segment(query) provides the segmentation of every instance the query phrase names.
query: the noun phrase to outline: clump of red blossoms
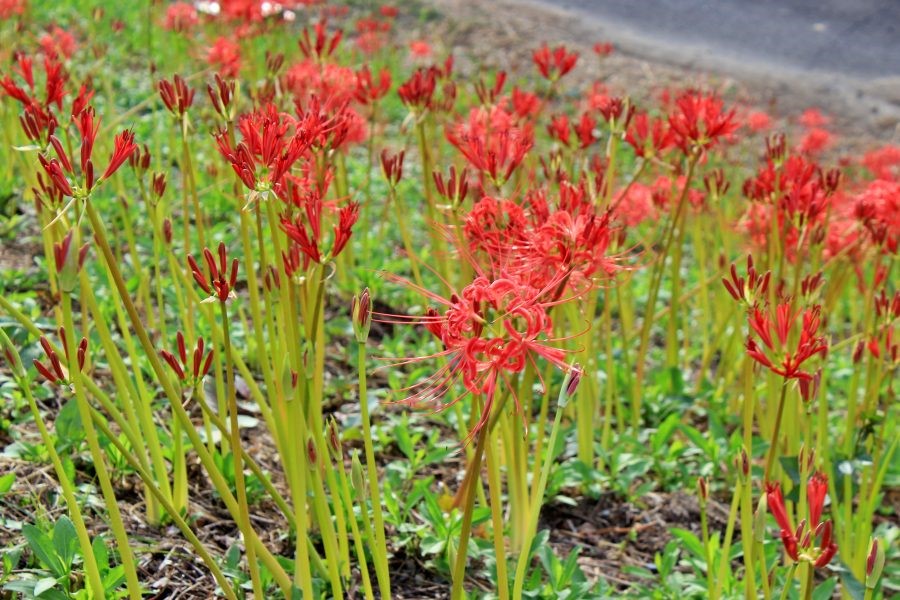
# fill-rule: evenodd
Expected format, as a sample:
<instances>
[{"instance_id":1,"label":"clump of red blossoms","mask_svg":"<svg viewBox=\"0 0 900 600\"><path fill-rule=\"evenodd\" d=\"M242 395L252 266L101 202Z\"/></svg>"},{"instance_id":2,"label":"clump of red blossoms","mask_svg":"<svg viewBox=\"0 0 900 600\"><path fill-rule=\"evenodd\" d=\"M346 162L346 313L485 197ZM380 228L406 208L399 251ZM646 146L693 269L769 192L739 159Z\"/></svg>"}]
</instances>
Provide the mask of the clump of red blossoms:
<instances>
[{"instance_id":1,"label":"clump of red blossoms","mask_svg":"<svg viewBox=\"0 0 900 600\"><path fill-rule=\"evenodd\" d=\"M425 296L445 307L442 312L430 307L422 317L376 314L376 320L392 323L420 323L442 343L443 350L431 356L410 358L399 364L406 364L441 357L446 357L446 364L424 381L408 389L409 394L402 402L415 406L424 405L443 411L469 394L484 396L484 403L479 420L468 434L467 441L475 437L487 423L492 411L497 385L507 386L518 411L521 407L509 376L522 371L530 363L539 374L536 359L542 358L561 369L568 370L564 350L553 346L552 321L547 310L555 303L547 299L550 293L561 284L567 274L562 273L546 287L539 290L512 277L479 275L460 292L446 298L417 287ZM450 400L445 400L459 380L465 391ZM393 277L395 281L413 285L408 281Z\"/></svg>"},{"instance_id":2,"label":"clump of red blossoms","mask_svg":"<svg viewBox=\"0 0 900 600\"><path fill-rule=\"evenodd\" d=\"M541 47L534 51L532 57L535 64L542 77L553 83L570 72L576 65L579 55L575 52L569 52L565 46L561 44L552 49L545 42Z\"/></svg>"},{"instance_id":3,"label":"clump of red blossoms","mask_svg":"<svg viewBox=\"0 0 900 600\"><path fill-rule=\"evenodd\" d=\"M780 529L780 535L788 556L794 561L811 563L815 568L824 568L831 560L839 549L833 539L833 525L831 520L821 521L828 485L827 477L821 473L816 473L807 482L807 496L810 519L801 521L795 530L786 511L780 485L778 482L766 484L767 504Z\"/></svg>"},{"instance_id":4,"label":"clump of red blossoms","mask_svg":"<svg viewBox=\"0 0 900 600\"><path fill-rule=\"evenodd\" d=\"M812 374L802 369L803 363L818 354L824 356L827 352L828 346L824 337L817 334L821 319L819 306L815 305L802 311L793 309L791 301L784 301L773 308L754 307L748 317L750 327L763 344L761 347L752 336L748 336L746 344L748 355L760 364L786 379L812 380ZM799 332L795 331L799 322Z\"/></svg>"}]
</instances>

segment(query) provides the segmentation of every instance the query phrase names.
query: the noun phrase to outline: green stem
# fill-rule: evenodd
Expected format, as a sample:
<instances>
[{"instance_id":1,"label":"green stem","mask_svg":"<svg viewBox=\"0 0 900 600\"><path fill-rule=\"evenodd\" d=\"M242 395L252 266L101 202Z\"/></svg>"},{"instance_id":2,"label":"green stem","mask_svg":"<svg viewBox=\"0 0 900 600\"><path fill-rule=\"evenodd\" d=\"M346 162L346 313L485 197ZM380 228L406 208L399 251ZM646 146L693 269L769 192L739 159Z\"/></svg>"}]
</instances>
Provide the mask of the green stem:
<instances>
[{"instance_id":1,"label":"green stem","mask_svg":"<svg viewBox=\"0 0 900 600\"><path fill-rule=\"evenodd\" d=\"M217 563L181 516L176 508L153 481L151 475L118 439L105 422L102 415L97 410L92 410L93 421L97 426L117 449L124 458L137 473L149 491L171 516L172 521L185 537L204 563L220 587L226 598L230 600L237 600L237 596L229 582L222 572Z\"/></svg>"},{"instance_id":2,"label":"green stem","mask_svg":"<svg viewBox=\"0 0 900 600\"><path fill-rule=\"evenodd\" d=\"M111 528L115 537L125 575L129 598L133 600L140 600L142 595L132 551L109 475L92 420L90 405L85 395L81 372L75 358L77 354L77 348L70 293L62 292L62 314L67 334L65 342L67 349L66 355L72 359L67 361L69 376L73 383L77 403L82 425L107 509Z\"/></svg>"},{"instance_id":3,"label":"green stem","mask_svg":"<svg viewBox=\"0 0 900 600\"><path fill-rule=\"evenodd\" d=\"M782 384L781 391L778 403L772 437L768 448L763 481L766 483L770 482L771 473L777 451L778 442L784 409L788 380L785 379Z\"/></svg>"},{"instance_id":4,"label":"green stem","mask_svg":"<svg viewBox=\"0 0 900 600\"><path fill-rule=\"evenodd\" d=\"M487 436L486 427L479 430L475 453L469 465L469 472L472 476L465 479L469 479L466 489L465 503L459 543L453 569L452 578L451 600L461 600L464 596L464 583L467 560L467 552L468 544L471 533L475 495L480 477L481 462Z\"/></svg>"},{"instance_id":5,"label":"green stem","mask_svg":"<svg viewBox=\"0 0 900 600\"><path fill-rule=\"evenodd\" d=\"M786 578L782 592L780 596L780 600L787 600L789 596L789 592L792 587L793 578L797 567L798 563L794 562L791 565Z\"/></svg>"},{"instance_id":6,"label":"green stem","mask_svg":"<svg viewBox=\"0 0 900 600\"><path fill-rule=\"evenodd\" d=\"M378 476L372 435L368 401L366 367L366 343L358 343L358 360L359 396L368 482L373 512L376 546L372 551L380 595L386 600L391 598L390 580L388 566L388 556L380 491L378 485Z\"/></svg>"},{"instance_id":7,"label":"green stem","mask_svg":"<svg viewBox=\"0 0 900 600\"><path fill-rule=\"evenodd\" d=\"M250 527L249 508L246 490L241 450L242 446L240 436L236 396L234 367L231 358L230 326L228 316L227 306L225 302L219 302L221 314L226 372L226 382L231 453L233 458L234 480L239 511L238 524L244 539L245 550L255 598L263 598L259 571L254 549L249 536Z\"/></svg>"},{"instance_id":8,"label":"green stem","mask_svg":"<svg viewBox=\"0 0 900 600\"><path fill-rule=\"evenodd\" d=\"M48 452L59 482L69 513L74 525L82 554L84 566L92 598L105 598L105 590L86 526L76 498L74 488L68 476L31 391L31 385L23 375L15 378L25 396L39 431L43 443Z\"/></svg>"},{"instance_id":9,"label":"green stem","mask_svg":"<svg viewBox=\"0 0 900 600\"><path fill-rule=\"evenodd\" d=\"M496 440L494 430L489 430L488 434L489 440L485 448L485 458L487 462L491 512L496 565L496 579L495 583L500 600L509 600L509 593L502 510L502 491L500 479L500 471L498 461L494 451ZM509 473L510 476L524 479L527 469L517 473Z\"/></svg>"}]
</instances>

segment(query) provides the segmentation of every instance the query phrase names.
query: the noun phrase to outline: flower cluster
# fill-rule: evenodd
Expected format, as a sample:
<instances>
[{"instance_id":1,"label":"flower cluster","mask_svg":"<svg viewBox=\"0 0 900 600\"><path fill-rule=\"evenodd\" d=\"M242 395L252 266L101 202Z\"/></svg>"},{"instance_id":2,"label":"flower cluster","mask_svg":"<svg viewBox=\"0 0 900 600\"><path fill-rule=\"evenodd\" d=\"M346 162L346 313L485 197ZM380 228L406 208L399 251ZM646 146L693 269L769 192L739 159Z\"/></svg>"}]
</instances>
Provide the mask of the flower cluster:
<instances>
[{"instance_id":1,"label":"flower cluster","mask_svg":"<svg viewBox=\"0 0 900 600\"><path fill-rule=\"evenodd\" d=\"M808 520L802 520L795 530L787 513L781 488L779 483L769 483L766 487L767 504L780 529L780 534L785 550L792 560L806 562L817 568L824 568L839 550L833 538L833 525L831 519L823 522L821 518L827 493L828 483L827 477L821 473L815 473L807 482L807 495L809 515Z\"/></svg>"}]
</instances>

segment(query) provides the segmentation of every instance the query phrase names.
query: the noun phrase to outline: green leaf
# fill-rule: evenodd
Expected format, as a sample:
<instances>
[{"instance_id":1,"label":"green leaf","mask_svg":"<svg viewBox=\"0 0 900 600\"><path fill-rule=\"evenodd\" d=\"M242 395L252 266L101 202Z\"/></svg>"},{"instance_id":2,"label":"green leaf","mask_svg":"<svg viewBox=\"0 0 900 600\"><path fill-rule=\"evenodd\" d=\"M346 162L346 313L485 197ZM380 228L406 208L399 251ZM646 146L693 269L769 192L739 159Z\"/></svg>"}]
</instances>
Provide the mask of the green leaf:
<instances>
[{"instance_id":1,"label":"green leaf","mask_svg":"<svg viewBox=\"0 0 900 600\"><path fill-rule=\"evenodd\" d=\"M828 600L832 597L837 581L837 577L831 577L820 584L815 588L812 594L812 600Z\"/></svg>"},{"instance_id":2,"label":"green leaf","mask_svg":"<svg viewBox=\"0 0 900 600\"><path fill-rule=\"evenodd\" d=\"M694 533L688 530L679 528L671 528L670 532L674 537L678 538L691 553L705 563L707 558L702 542Z\"/></svg>"},{"instance_id":3,"label":"green leaf","mask_svg":"<svg viewBox=\"0 0 900 600\"><path fill-rule=\"evenodd\" d=\"M838 572L840 577L843 589L850 595L853 600L863 600L865 595L865 587L853 574L842 561L841 568Z\"/></svg>"},{"instance_id":4,"label":"green leaf","mask_svg":"<svg viewBox=\"0 0 900 600\"><path fill-rule=\"evenodd\" d=\"M4 475L0 476L0 496L5 495L12 487L14 483L16 478L15 473L10 472Z\"/></svg>"},{"instance_id":5,"label":"green leaf","mask_svg":"<svg viewBox=\"0 0 900 600\"><path fill-rule=\"evenodd\" d=\"M98 535L92 542L92 548L95 560L101 572L104 570L109 568L109 556L107 547L105 543L105 539L102 535Z\"/></svg>"},{"instance_id":6,"label":"green leaf","mask_svg":"<svg viewBox=\"0 0 900 600\"><path fill-rule=\"evenodd\" d=\"M794 456L779 456L779 461L786 474L788 475L794 485L800 484L800 473L798 457Z\"/></svg>"},{"instance_id":7,"label":"green leaf","mask_svg":"<svg viewBox=\"0 0 900 600\"><path fill-rule=\"evenodd\" d=\"M54 527L53 534L53 543L55 551L67 573L71 570L72 565L78 544L77 534L73 522L66 516L62 516L57 522Z\"/></svg>"},{"instance_id":8,"label":"green leaf","mask_svg":"<svg viewBox=\"0 0 900 600\"><path fill-rule=\"evenodd\" d=\"M49 590L53 589L57 584L57 579L50 577L46 577L37 581L34 588L33 592L34 596L40 596Z\"/></svg>"},{"instance_id":9,"label":"green leaf","mask_svg":"<svg viewBox=\"0 0 900 600\"><path fill-rule=\"evenodd\" d=\"M656 432L652 435L651 442L653 450L657 452L667 443L680 424L680 414L671 414L659 427Z\"/></svg>"},{"instance_id":10,"label":"green leaf","mask_svg":"<svg viewBox=\"0 0 900 600\"><path fill-rule=\"evenodd\" d=\"M55 422L55 427L58 438L57 448L63 448L76 445L83 438L84 434L76 400L74 398L66 402L60 411Z\"/></svg>"},{"instance_id":11,"label":"green leaf","mask_svg":"<svg viewBox=\"0 0 900 600\"><path fill-rule=\"evenodd\" d=\"M62 577L66 575L66 571L59 558L55 553L54 545L49 536L33 525L29 524L22 527L22 532L30 548L41 564L52 572L57 577Z\"/></svg>"}]
</instances>

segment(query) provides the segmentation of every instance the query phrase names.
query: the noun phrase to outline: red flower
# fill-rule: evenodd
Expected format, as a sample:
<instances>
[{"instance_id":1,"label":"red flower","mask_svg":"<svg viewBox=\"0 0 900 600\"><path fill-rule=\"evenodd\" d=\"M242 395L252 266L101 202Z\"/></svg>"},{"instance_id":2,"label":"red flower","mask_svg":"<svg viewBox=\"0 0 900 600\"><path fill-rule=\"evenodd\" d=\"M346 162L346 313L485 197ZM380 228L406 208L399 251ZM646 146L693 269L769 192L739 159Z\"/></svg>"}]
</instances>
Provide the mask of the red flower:
<instances>
[{"instance_id":1,"label":"red flower","mask_svg":"<svg viewBox=\"0 0 900 600\"><path fill-rule=\"evenodd\" d=\"M207 63L218 71L223 77L232 78L237 77L241 64L241 50L238 43L225 37L218 37L207 51Z\"/></svg>"},{"instance_id":2,"label":"red flower","mask_svg":"<svg viewBox=\"0 0 900 600\"><path fill-rule=\"evenodd\" d=\"M390 69L384 68L379 72L377 84L374 80L368 66L364 66L356 73L356 88L355 97L358 102L365 105L373 104L383 97L389 90L391 86L391 78Z\"/></svg>"},{"instance_id":3,"label":"red flower","mask_svg":"<svg viewBox=\"0 0 900 600\"><path fill-rule=\"evenodd\" d=\"M298 43L302 54L307 58L314 58L319 61L331 56L336 49L343 36L343 30L339 29L329 38L327 30L327 22L323 19L315 24L313 28L314 32L314 39L310 37L310 32L309 28L305 28Z\"/></svg>"},{"instance_id":4,"label":"red flower","mask_svg":"<svg viewBox=\"0 0 900 600\"><path fill-rule=\"evenodd\" d=\"M766 484L767 504L780 529L780 536L788 556L795 561L805 561L812 564L814 568L822 568L828 564L837 552L838 548L832 537L833 527L831 520L822 522L821 517L827 492L827 478L824 474L817 472L807 481L807 496L809 508L809 521L803 520L794 531L787 514L780 486L778 482Z\"/></svg>"},{"instance_id":5,"label":"red flower","mask_svg":"<svg viewBox=\"0 0 900 600\"><path fill-rule=\"evenodd\" d=\"M192 30L199 22L198 12L192 3L185 2L174 2L167 7L164 23L164 28L168 30L183 33Z\"/></svg>"},{"instance_id":6,"label":"red flower","mask_svg":"<svg viewBox=\"0 0 900 600\"><path fill-rule=\"evenodd\" d=\"M532 58L540 73L547 80L554 82L565 75L573 69L577 62L578 58L578 53L574 52L569 53L564 45L561 44L551 50L545 42L541 47L533 52Z\"/></svg>"},{"instance_id":7,"label":"red flower","mask_svg":"<svg viewBox=\"0 0 900 600\"><path fill-rule=\"evenodd\" d=\"M238 259L233 259L229 273L227 261L227 252L224 242L221 242L218 248L218 264L209 248L204 248L203 253L209 272L209 280L205 275L192 255L188 255L188 263L195 281L210 297L205 302L217 300L224 303L237 296L234 291L237 281Z\"/></svg>"},{"instance_id":8,"label":"red flower","mask_svg":"<svg viewBox=\"0 0 900 600\"><path fill-rule=\"evenodd\" d=\"M511 374L521 372L528 363L536 366L536 358L541 357L566 371L565 351L550 345L554 340L549 337L553 325L547 313L546 290L536 289L504 277L490 278L478 276L458 294L452 294L448 300L418 287L420 292L446 307L443 314L430 307L423 317L416 317L376 314L376 321L421 324L440 340L444 349L435 355L407 359L404 363L418 362L438 356L446 356L446 364L424 381L408 389L409 395L402 401L411 405L427 404L443 411L469 394L484 396L485 401L479 420L467 435L466 442L475 436L488 422L497 386L502 382L513 396L516 408L521 408L509 380ZM464 392L449 401L444 399L453 393L454 383L462 381ZM405 280L391 276L394 281L414 285Z\"/></svg>"},{"instance_id":9,"label":"red flower","mask_svg":"<svg viewBox=\"0 0 900 600\"><path fill-rule=\"evenodd\" d=\"M399 87L397 91L403 104L414 109L422 110L431 108L434 94L439 73L435 67L421 68L415 71L411 77Z\"/></svg>"},{"instance_id":10,"label":"red flower","mask_svg":"<svg viewBox=\"0 0 900 600\"><path fill-rule=\"evenodd\" d=\"M702 151L712 147L718 143L719 139L732 133L737 129L738 125L734 117L734 110L723 112L723 102L715 96L689 90L678 97L668 119L676 144L686 154L697 150Z\"/></svg>"},{"instance_id":11,"label":"red flower","mask_svg":"<svg viewBox=\"0 0 900 600\"><path fill-rule=\"evenodd\" d=\"M761 275L755 270L752 255L748 254L747 259L747 278L742 277L737 274L736 266L733 262L730 269L731 279L723 278L722 281L726 289L735 300L744 302L751 306L755 304L759 298L764 298L769 284L771 273L768 271Z\"/></svg>"},{"instance_id":12,"label":"red flower","mask_svg":"<svg viewBox=\"0 0 900 600\"><path fill-rule=\"evenodd\" d=\"M160 353L163 358L172 368L179 380L187 381L189 372L192 376L190 384L195 384L208 374L211 368L215 350L211 349L204 359L204 342L202 338L198 338L195 350L192 354L192 360L189 364L185 340L180 330L177 334L177 357L166 350L161 350Z\"/></svg>"},{"instance_id":13,"label":"red flower","mask_svg":"<svg viewBox=\"0 0 900 600\"><path fill-rule=\"evenodd\" d=\"M59 27L54 25L49 32L45 34L40 38L39 42L46 56L51 57L56 57L60 55L68 59L72 57L77 49L77 43L73 35L67 31Z\"/></svg>"},{"instance_id":14,"label":"red flower","mask_svg":"<svg viewBox=\"0 0 900 600\"><path fill-rule=\"evenodd\" d=\"M658 156L674 144L674 138L666 120L658 118L651 119L646 113L638 113L631 120L625 135L625 140L634 150L636 155L647 158Z\"/></svg>"},{"instance_id":15,"label":"red flower","mask_svg":"<svg viewBox=\"0 0 900 600\"><path fill-rule=\"evenodd\" d=\"M164 79L159 81L158 87L161 98L167 109L172 113L179 116L183 116L192 105L195 93L195 90L188 87L185 81L181 76L176 74L171 82Z\"/></svg>"},{"instance_id":16,"label":"red flower","mask_svg":"<svg viewBox=\"0 0 900 600\"><path fill-rule=\"evenodd\" d=\"M137 144L134 141L134 133L130 130L124 130L115 137L115 146L109 164L100 179L105 179L111 176L128 158L137 148Z\"/></svg>"},{"instance_id":17,"label":"red flower","mask_svg":"<svg viewBox=\"0 0 900 600\"><path fill-rule=\"evenodd\" d=\"M513 117L499 106L487 108L478 107L473 108L467 120L447 127L446 132L447 140L458 149L475 169L488 177L499 187L506 182L525 157L533 145L534 140L531 126L520 127L515 125Z\"/></svg>"},{"instance_id":18,"label":"red flower","mask_svg":"<svg viewBox=\"0 0 900 600\"><path fill-rule=\"evenodd\" d=\"M791 335L794 331L800 311L793 311L791 302L785 300L775 308L774 315L757 307L753 309L749 317L749 324L752 330L763 343L763 347L758 346L752 336L748 336L746 347L748 354L755 360L775 373L787 379L795 378L808 380L813 377L810 373L801 369L802 364L817 354L826 355L828 345L824 337L816 335L820 324L820 307L816 305L802 312L802 323L798 338L792 349L789 344ZM781 355L782 359L771 359L768 354Z\"/></svg>"}]
</instances>

